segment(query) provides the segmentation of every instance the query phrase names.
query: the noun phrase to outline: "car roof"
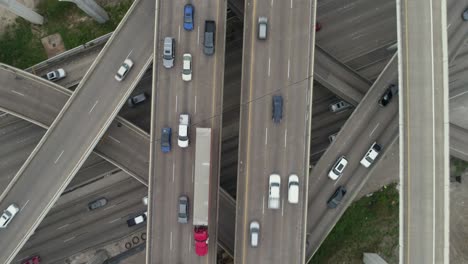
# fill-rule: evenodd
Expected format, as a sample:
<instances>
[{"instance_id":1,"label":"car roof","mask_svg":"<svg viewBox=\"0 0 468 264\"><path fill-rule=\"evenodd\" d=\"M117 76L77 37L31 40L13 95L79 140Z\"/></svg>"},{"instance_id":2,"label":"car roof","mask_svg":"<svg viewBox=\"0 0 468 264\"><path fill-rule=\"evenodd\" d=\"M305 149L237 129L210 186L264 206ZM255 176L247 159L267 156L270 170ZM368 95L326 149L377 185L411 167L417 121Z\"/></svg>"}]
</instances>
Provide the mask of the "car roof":
<instances>
[{"instance_id":1,"label":"car roof","mask_svg":"<svg viewBox=\"0 0 468 264\"><path fill-rule=\"evenodd\" d=\"M295 174L291 174L289 177L289 182L298 182L299 180L298 176Z\"/></svg>"},{"instance_id":2,"label":"car roof","mask_svg":"<svg viewBox=\"0 0 468 264\"><path fill-rule=\"evenodd\" d=\"M280 182L281 180L280 175L278 174L271 174L269 177L270 182Z\"/></svg>"}]
</instances>

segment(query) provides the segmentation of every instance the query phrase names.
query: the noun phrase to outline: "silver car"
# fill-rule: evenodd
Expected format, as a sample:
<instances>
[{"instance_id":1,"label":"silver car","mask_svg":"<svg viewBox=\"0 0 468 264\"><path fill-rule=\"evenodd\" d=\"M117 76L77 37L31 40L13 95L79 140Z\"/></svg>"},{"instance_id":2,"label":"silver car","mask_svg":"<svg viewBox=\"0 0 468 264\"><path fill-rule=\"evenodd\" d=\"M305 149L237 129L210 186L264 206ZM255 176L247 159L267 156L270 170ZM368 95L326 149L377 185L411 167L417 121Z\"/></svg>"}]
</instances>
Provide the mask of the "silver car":
<instances>
[{"instance_id":1,"label":"silver car","mask_svg":"<svg viewBox=\"0 0 468 264\"><path fill-rule=\"evenodd\" d=\"M164 41L163 58L163 66L166 68L172 68L174 64L175 52L175 39L170 37L165 37Z\"/></svg>"},{"instance_id":2,"label":"silver car","mask_svg":"<svg viewBox=\"0 0 468 264\"><path fill-rule=\"evenodd\" d=\"M179 197L178 206L178 223L188 223L189 208L189 204L188 197L184 195L183 195Z\"/></svg>"}]
</instances>

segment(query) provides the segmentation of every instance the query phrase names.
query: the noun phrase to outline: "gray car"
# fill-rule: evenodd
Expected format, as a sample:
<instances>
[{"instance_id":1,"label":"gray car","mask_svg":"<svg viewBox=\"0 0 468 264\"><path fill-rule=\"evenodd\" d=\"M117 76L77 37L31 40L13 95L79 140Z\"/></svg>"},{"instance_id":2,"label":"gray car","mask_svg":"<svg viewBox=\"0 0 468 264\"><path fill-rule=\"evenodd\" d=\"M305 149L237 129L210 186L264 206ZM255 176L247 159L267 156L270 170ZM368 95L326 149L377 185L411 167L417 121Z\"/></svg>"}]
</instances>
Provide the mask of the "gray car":
<instances>
[{"instance_id":1,"label":"gray car","mask_svg":"<svg viewBox=\"0 0 468 264\"><path fill-rule=\"evenodd\" d=\"M164 41L163 56L163 66L166 68L172 68L174 64L175 52L175 39L170 37L165 37Z\"/></svg>"},{"instance_id":2,"label":"gray car","mask_svg":"<svg viewBox=\"0 0 468 264\"><path fill-rule=\"evenodd\" d=\"M332 209L337 207L340 204L344 197L347 191L345 187L341 186L339 186L334 193L327 202L327 207Z\"/></svg>"},{"instance_id":3,"label":"gray car","mask_svg":"<svg viewBox=\"0 0 468 264\"><path fill-rule=\"evenodd\" d=\"M204 50L205 55L213 55L215 50L215 33L216 29L215 25L215 21L210 20L206 20L205 22L204 41L204 47L203 52Z\"/></svg>"},{"instance_id":4,"label":"gray car","mask_svg":"<svg viewBox=\"0 0 468 264\"><path fill-rule=\"evenodd\" d=\"M93 210L97 209L101 207L104 207L107 203L108 202L106 198L102 197L93 201L88 204L88 208L89 210Z\"/></svg>"},{"instance_id":5,"label":"gray car","mask_svg":"<svg viewBox=\"0 0 468 264\"><path fill-rule=\"evenodd\" d=\"M188 197L184 195L183 195L179 197L178 206L178 223L188 223L189 208L189 204Z\"/></svg>"}]
</instances>

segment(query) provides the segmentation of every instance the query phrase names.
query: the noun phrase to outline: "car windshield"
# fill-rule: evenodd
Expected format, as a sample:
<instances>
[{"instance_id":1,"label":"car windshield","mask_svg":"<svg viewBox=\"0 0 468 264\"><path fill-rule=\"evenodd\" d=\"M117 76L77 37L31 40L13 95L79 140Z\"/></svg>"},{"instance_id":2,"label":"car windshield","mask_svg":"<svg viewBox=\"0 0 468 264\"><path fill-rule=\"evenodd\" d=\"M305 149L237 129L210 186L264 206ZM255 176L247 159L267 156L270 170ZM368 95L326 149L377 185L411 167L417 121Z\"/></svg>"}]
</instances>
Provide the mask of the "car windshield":
<instances>
[{"instance_id":1,"label":"car windshield","mask_svg":"<svg viewBox=\"0 0 468 264\"><path fill-rule=\"evenodd\" d=\"M161 139L161 142L163 146L169 146L169 134L166 132L164 132Z\"/></svg>"}]
</instances>

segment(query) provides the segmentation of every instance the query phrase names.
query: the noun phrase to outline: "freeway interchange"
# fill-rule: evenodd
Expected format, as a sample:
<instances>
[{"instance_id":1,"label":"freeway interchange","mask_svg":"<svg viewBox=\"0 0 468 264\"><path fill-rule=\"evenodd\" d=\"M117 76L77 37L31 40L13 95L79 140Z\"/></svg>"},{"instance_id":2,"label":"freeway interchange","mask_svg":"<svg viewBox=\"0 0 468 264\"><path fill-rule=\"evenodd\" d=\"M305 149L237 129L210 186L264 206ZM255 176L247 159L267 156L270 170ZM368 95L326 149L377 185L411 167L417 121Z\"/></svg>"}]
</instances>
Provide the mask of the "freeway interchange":
<instances>
[{"instance_id":1,"label":"freeway interchange","mask_svg":"<svg viewBox=\"0 0 468 264\"><path fill-rule=\"evenodd\" d=\"M108 106L119 109L139 79L153 97L152 116L144 126L150 131L148 122L153 122L150 135L120 117L101 125L95 135L88 135L94 143L83 143L78 137L69 143L82 144L87 153L74 153L80 160L66 165L74 172L62 174L67 179L60 180L52 173L44 173L60 183L57 193L62 192L96 143L95 153L107 160L149 187L150 192L147 259L151 263L214 263L216 259L216 240L235 257L237 263L267 262L302 263L313 254L372 172L358 164L374 140L384 147L376 162L384 162L382 157L398 137L398 105L396 101L383 108L378 106L377 101L389 85L398 83L396 56L386 60L387 65L375 82L371 82L326 53L331 52L349 65L358 64L359 58L339 52L339 47L324 49L314 46L314 35L327 47L327 30L342 30L330 23L317 33L311 23L304 33L286 28L297 28L303 17L315 17L315 3L307 1L268 4L246 1L246 18L242 61L230 58L228 54L241 54L229 51L230 43L224 44L225 5L196 5L195 30L188 35L172 19L181 17L182 4L165 5L162 1L155 26L147 29L159 35L153 49L151 36L140 48L146 52L132 70L127 78L126 93L112 99L120 106ZM187 175L192 174L195 145L190 146L187 153L176 145L178 116L182 112L191 112L193 126L208 126L215 130L214 159L212 170L210 209L210 222L219 224L210 226L209 256L205 259L194 254L191 225L179 226L176 216L177 198L182 191L193 198L193 183ZM51 125L62 110L71 92L7 66L2 66L2 80L5 84L0 107L5 111L45 128ZM28 257L34 250L48 252L45 247L40 248L38 241L51 238L38 235L47 230L61 230L72 221L63 216L54 227L47 220L58 213L52 207L43 222L47 227L41 228L40 221L58 196L50 197L30 215L41 214L28 224L18 223L26 216L33 199L26 197L12 199L5 190L2 195L2 209L15 200L22 209L6 230L30 226L22 236L11 236L22 241L12 243L4 262L9 262L24 244L18 260ZM146 191L137 184L132 192L137 193L138 199L119 197L131 203L125 209L115 210L119 217L100 218L98 212L80 224L76 235L61 234L62 241L86 242L73 238L83 234L96 232L103 223L112 222L114 230L126 229L125 218L143 211L145 207L139 202ZM266 208L268 196L268 175L278 171L282 178L280 211ZM161 67L162 38L171 34L177 38L175 69L168 70ZM203 22L205 18L217 21L215 57L203 55ZM13 121L5 118L5 130L25 129L24 136L31 145L35 145L44 132L24 122ZM352 108L336 114L329 111L327 106L338 99L317 84L313 84L312 75L322 85L357 107L349 118ZM298 205L287 204L287 179L292 172L299 175L301 200ZM460 141L451 151L466 157L465 123L453 123L450 136ZM116 46L117 40L111 39L107 45L125 56L103 63L94 63L91 67L114 65L115 70L128 53L135 59L136 47ZM161 126L173 127L173 143L171 156L161 154L159 142ZM271 119L271 95L281 93L284 99L283 119L278 126ZM339 155L346 155L349 163L341 177L335 183L326 176ZM193 54L193 80L185 84L181 78L182 56L185 51ZM345 185L348 192L338 209L327 209L326 202L338 185ZM236 98L240 106L239 137L231 136L232 111L226 111L226 105L236 105ZM257 18L265 14L270 17L267 42L257 40ZM260 248L250 248L249 222L260 219ZM222 183L233 173L238 177L237 193L218 191L218 180L223 188L233 188ZM464 104L464 90L459 87L464 78L458 78L457 90L450 88L451 99L459 105ZM321 3L324 14L320 21L332 21L332 6L339 5L339 0ZM237 158L237 151L223 152L223 146L228 146L234 140L239 142L239 163L225 167L229 160ZM219 222L227 212L231 213L236 205L236 221L225 227ZM140 19L148 22L153 16L142 0L132 12L148 9ZM101 95L92 94L85 97L94 113L94 103L102 104ZM66 149L64 143L54 141L48 144L64 146L56 155L61 158ZM24 161L33 148L13 156ZM21 186L37 185L19 174L13 178L25 179ZM146 68L148 59L153 59L153 79ZM11 177L1 181L7 191L12 187ZM100 165L94 171L110 171L113 166ZM370 80L376 77L369 68L363 72ZM137 26L143 22L125 21L126 27ZM108 50L104 49L97 61L105 61ZM465 52L458 44L456 53L463 59ZM9 145L6 153L16 152L17 144ZM328 136L339 131L329 148ZM79 89L85 88L89 73L80 84ZM309 176L309 159L316 165ZM233 235L223 236L222 232L235 233L235 246L234 252ZM230 95L230 100L222 99L223 90ZM235 86L240 90L237 96L230 93ZM278 16L291 22L287 24L277 21ZM232 85L235 79L242 75L242 82ZM232 75L231 64L240 66ZM98 191L87 199L100 198ZM38 225L37 234L26 240ZM109 118L100 121L110 120L118 113L114 110ZM348 16L362 16L348 10ZM364 7L383 3L365 3ZM458 68L462 59L455 58ZM361 50L349 50L357 55ZM111 205L120 203L117 197ZM63 212L65 216L78 212ZM228 203L230 209L220 208ZM238 198L234 205L231 196ZM389 37L382 33L381 40ZM71 136L67 131L64 140ZM368 63L378 68L378 63ZM376 55L375 61L383 60ZM122 176L121 182L129 181ZM165 225L163 230L154 229Z\"/></svg>"}]
</instances>

